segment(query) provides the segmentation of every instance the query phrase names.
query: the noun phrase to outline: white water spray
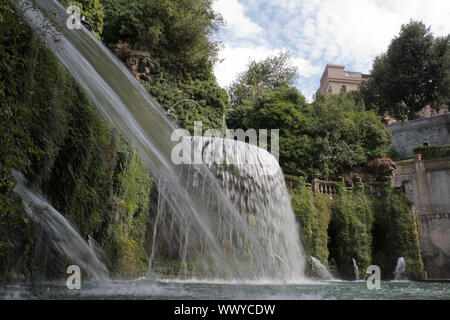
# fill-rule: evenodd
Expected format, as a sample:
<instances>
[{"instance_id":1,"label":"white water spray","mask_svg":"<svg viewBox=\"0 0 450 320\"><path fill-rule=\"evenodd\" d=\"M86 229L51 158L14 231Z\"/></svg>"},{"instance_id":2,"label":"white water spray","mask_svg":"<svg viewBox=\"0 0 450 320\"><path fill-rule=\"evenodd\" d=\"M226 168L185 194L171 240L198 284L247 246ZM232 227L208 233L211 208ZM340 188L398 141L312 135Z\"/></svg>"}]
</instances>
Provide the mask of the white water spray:
<instances>
[{"instance_id":1,"label":"white water spray","mask_svg":"<svg viewBox=\"0 0 450 320\"><path fill-rule=\"evenodd\" d=\"M394 273L394 280L400 281L401 280L407 280L406 267L406 262L404 258L402 257L400 257L397 262L397 264Z\"/></svg>"},{"instance_id":2,"label":"white water spray","mask_svg":"<svg viewBox=\"0 0 450 320\"><path fill-rule=\"evenodd\" d=\"M334 278L333 276L323 264L316 258L311 256L311 260L314 265L322 278L322 279L327 280L334 280Z\"/></svg>"},{"instance_id":3,"label":"white water spray","mask_svg":"<svg viewBox=\"0 0 450 320\"><path fill-rule=\"evenodd\" d=\"M353 268L356 282L357 281L359 280L359 270L356 262L354 258L352 258Z\"/></svg>"}]
</instances>

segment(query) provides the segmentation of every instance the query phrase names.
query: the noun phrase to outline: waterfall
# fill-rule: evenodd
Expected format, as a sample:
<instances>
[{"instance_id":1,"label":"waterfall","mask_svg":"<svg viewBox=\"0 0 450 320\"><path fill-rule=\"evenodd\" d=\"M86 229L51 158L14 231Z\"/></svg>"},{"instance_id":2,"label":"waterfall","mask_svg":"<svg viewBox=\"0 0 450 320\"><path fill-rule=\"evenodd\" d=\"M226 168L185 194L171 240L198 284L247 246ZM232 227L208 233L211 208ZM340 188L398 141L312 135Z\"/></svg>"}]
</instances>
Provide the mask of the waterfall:
<instances>
[{"instance_id":1,"label":"waterfall","mask_svg":"<svg viewBox=\"0 0 450 320\"><path fill-rule=\"evenodd\" d=\"M352 258L353 268L356 282L357 281L359 280L359 270L356 262L354 258Z\"/></svg>"},{"instance_id":2,"label":"waterfall","mask_svg":"<svg viewBox=\"0 0 450 320\"><path fill-rule=\"evenodd\" d=\"M62 254L70 258L72 262L78 264L83 271L98 281L104 281L108 279L108 271L105 265L99 259L92 248L88 244L62 215L55 209L42 197L26 188L26 180L19 172L14 172L14 176L19 183L14 189L14 192L22 198L23 206L30 218L42 228L50 238L56 249Z\"/></svg>"},{"instance_id":3,"label":"waterfall","mask_svg":"<svg viewBox=\"0 0 450 320\"><path fill-rule=\"evenodd\" d=\"M239 216L229 216L216 196L217 190L211 188L200 167L196 165L189 165L184 172L184 180L191 187L189 191L193 197L197 194L205 194L206 206L216 214L210 222L220 244L227 253L229 261L250 266L252 275L266 278L294 280L303 270L302 252L296 222L290 204L290 200L282 173L275 158L266 151L246 143L225 139L201 137L193 137L188 141L191 148L198 150L208 167L219 181L220 185L239 212ZM205 252L205 239L188 220L175 221L170 213L170 205L165 203L159 206L153 229L154 238L151 257L160 257L156 263L160 268L165 268L163 256L177 256L185 267L188 263L186 259L205 262L198 268L207 273L208 252ZM199 274L189 269L185 277L193 276L198 278ZM168 183L159 183L160 193L165 191L164 187Z\"/></svg>"},{"instance_id":4,"label":"waterfall","mask_svg":"<svg viewBox=\"0 0 450 320\"><path fill-rule=\"evenodd\" d=\"M397 264L394 273L394 280L407 280L406 269L406 263L404 258L402 257L400 257L397 262Z\"/></svg>"},{"instance_id":5,"label":"waterfall","mask_svg":"<svg viewBox=\"0 0 450 320\"><path fill-rule=\"evenodd\" d=\"M322 263L316 258L311 256L311 258L310 256L312 262L318 271L321 277L326 280L334 280L334 278L332 275Z\"/></svg>"},{"instance_id":6,"label":"waterfall","mask_svg":"<svg viewBox=\"0 0 450 320\"><path fill-rule=\"evenodd\" d=\"M184 273L188 272L192 262L198 263L208 276L237 279L271 278L298 281L304 278L304 259L295 221L286 187L278 164L270 155L250 146L230 141L224 143L234 156L234 160L242 159L242 153L252 154L260 163L247 172L239 163L236 168L249 177L244 181L239 180L242 175L238 173L232 176L232 167L224 171L216 170L210 165L178 166L171 161L171 153L175 143L170 140L176 127L165 115L163 110L116 57L85 29L71 30L66 26L67 12L56 0L42 0L38 1L16 0L24 8L23 14L35 32L55 55L67 68L87 94L101 115L130 139L138 149L155 181L161 181L157 217L153 217L154 224L152 231L154 236L151 255L152 259L158 259L156 252L165 252L169 258L174 256L182 260ZM275 175L270 179L263 178L261 163L276 167ZM248 192L239 196L238 185Z\"/></svg>"}]
</instances>

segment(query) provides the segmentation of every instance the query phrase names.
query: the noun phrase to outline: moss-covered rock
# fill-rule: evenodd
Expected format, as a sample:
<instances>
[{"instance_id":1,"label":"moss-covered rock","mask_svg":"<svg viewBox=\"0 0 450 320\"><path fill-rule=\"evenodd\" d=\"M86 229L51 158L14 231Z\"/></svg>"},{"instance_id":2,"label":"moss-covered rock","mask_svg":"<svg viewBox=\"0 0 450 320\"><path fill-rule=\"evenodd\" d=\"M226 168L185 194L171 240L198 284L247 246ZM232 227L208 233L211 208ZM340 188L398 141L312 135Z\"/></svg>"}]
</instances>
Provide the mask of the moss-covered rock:
<instances>
[{"instance_id":1,"label":"moss-covered rock","mask_svg":"<svg viewBox=\"0 0 450 320\"><path fill-rule=\"evenodd\" d=\"M12 173L13 168L23 172L35 189L42 190L54 207L70 221L84 238L93 237L106 253L106 262L113 275L132 277L147 272L148 258L143 246L147 229L151 180L148 172L134 148L99 116L82 90L64 67L39 41L35 40L31 31L15 12L9 1L0 0L0 57L2 62L0 69L0 172L0 281L24 280L32 275L41 274L47 277L66 277L64 266L69 262L52 249L50 241L41 241L42 237L21 207L21 202L12 191L15 183ZM40 259L42 251L46 253L46 259ZM53 263L57 260L64 263Z\"/></svg>"}]
</instances>

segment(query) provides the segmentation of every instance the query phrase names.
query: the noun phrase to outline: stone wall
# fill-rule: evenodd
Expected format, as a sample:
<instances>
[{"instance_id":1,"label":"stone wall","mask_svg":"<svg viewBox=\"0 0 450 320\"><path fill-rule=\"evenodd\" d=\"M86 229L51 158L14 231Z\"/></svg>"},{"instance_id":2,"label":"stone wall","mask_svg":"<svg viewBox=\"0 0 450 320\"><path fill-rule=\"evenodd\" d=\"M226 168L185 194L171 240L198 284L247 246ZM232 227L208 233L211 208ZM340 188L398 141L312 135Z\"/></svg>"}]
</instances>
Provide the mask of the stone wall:
<instances>
[{"instance_id":1,"label":"stone wall","mask_svg":"<svg viewBox=\"0 0 450 320\"><path fill-rule=\"evenodd\" d=\"M413 150L416 146L428 143L430 146L435 145L443 145L450 144L450 114L446 114L429 118L402 122L386 126L393 134L393 147L398 150L403 158L408 158L413 156Z\"/></svg>"},{"instance_id":2,"label":"stone wall","mask_svg":"<svg viewBox=\"0 0 450 320\"><path fill-rule=\"evenodd\" d=\"M419 216L419 229L421 252L426 272L429 279L450 279L450 159L445 159L421 161L416 161L412 163L397 163L397 168L394 173L393 184L397 187L403 187L410 200L414 203L414 212Z\"/></svg>"}]
</instances>

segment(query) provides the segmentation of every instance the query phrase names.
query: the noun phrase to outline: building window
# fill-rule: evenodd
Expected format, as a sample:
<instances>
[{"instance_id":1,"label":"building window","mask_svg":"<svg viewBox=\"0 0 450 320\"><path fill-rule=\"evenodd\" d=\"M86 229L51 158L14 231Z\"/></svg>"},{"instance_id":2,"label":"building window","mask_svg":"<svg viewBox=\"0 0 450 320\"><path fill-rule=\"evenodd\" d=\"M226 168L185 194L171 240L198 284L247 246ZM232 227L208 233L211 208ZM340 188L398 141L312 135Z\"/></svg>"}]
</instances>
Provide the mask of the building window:
<instances>
[{"instance_id":1,"label":"building window","mask_svg":"<svg viewBox=\"0 0 450 320\"><path fill-rule=\"evenodd\" d=\"M346 94L347 92L347 86L346 85L342 85L342 89Z\"/></svg>"}]
</instances>

